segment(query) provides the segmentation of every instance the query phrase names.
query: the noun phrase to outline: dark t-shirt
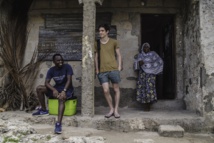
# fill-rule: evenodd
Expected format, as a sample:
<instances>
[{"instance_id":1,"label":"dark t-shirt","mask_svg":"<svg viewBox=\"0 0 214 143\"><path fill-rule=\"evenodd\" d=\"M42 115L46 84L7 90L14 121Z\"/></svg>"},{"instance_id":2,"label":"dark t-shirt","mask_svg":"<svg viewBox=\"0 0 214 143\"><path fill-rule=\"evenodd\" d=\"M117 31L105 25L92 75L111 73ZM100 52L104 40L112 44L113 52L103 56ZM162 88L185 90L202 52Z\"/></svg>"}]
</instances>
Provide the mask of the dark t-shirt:
<instances>
[{"instance_id":1,"label":"dark t-shirt","mask_svg":"<svg viewBox=\"0 0 214 143\"><path fill-rule=\"evenodd\" d=\"M46 81L47 79L49 80L53 79L55 82L54 88L56 88L60 93L63 90L67 81L67 75L71 75L71 76L73 75L73 71L71 66L68 64L63 64L61 68L54 67L56 66L50 68L47 73L46 77ZM71 83L69 87L67 90L68 91L72 93L73 91L73 87Z\"/></svg>"}]
</instances>

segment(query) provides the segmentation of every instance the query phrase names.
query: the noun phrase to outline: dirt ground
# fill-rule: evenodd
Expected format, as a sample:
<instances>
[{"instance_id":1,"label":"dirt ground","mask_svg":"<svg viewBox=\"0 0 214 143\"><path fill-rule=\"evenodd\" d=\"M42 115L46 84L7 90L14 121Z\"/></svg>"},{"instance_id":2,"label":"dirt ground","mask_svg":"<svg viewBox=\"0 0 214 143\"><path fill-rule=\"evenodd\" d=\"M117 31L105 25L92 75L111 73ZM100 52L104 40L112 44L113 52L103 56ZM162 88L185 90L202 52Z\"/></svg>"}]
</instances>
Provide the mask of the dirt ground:
<instances>
[{"instance_id":1,"label":"dirt ground","mask_svg":"<svg viewBox=\"0 0 214 143\"><path fill-rule=\"evenodd\" d=\"M85 136L89 137L96 136L101 136L105 138L105 142L108 143L214 143L214 134L195 134L185 133L185 134L183 138L177 138L161 137L155 132L128 132L128 133L112 131L106 131L93 129L85 128L67 127L63 127L63 132L60 136L63 138L68 138L72 136ZM38 133L43 134L53 134L54 126L41 124L35 124L34 123L33 128L35 128Z\"/></svg>"},{"instance_id":2,"label":"dirt ground","mask_svg":"<svg viewBox=\"0 0 214 143\"><path fill-rule=\"evenodd\" d=\"M201 134L197 133L198 134L188 133L186 131L183 138L181 138L161 137L157 132L137 131L139 132L127 132L111 131L113 130L108 131L100 130L89 128L74 127L68 126L62 126L63 131L61 135L57 135L65 139L66 139L72 136L78 136L91 137L100 136L105 138L105 143L214 143L214 134L210 133L205 133ZM18 111L14 112L0 112L0 119L7 120L13 118L17 120L22 120L27 117L32 117L31 113L26 113L21 111ZM54 125L35 123L37 124L30 123L31 126L36 130L38 134L54 134ZM149 116L149 117L154 115L154 113L144 113L144 116ZM124 113L123 118L127 118ZM156 116L154 117L159 117L159 116L155 114ZM138 117L138 114L134 115ZM167 114L171 114L167 112ZM96 118L100 118L102 117L98 117Z\"/></svg>"}]
</instances>

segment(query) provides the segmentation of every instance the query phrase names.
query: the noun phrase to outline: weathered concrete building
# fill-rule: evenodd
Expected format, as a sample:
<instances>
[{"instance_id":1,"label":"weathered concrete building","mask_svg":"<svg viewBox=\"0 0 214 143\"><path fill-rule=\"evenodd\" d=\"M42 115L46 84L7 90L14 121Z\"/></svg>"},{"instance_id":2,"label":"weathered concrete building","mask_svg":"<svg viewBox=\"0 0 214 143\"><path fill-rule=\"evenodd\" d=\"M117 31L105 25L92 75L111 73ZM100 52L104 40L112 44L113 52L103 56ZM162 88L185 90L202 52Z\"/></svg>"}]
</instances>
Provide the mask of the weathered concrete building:
<instances>
[{"instance_id":1,"label":"weathered concrete building","mask_svg":"<svg viewBox=\"0 0 214 143\"><path fill-rule=\"evenodd\" d=\"M52 52L62 52L74 69L73 83L75 88L75 93L81 101L82 115L87 116L94 116L94 108L107 105L104 99L101 88L97 80L94 76L93 62L93 51L96 27L101 23L107 23L111 25L113 29L112 34L119 42L123 59L123 70L121 74L122 81L120 85L121 89L121 107L137 108L138 106L135 100L135 93L137 73L133 69L134 56L138 53L139 47L145 42L150 42L152 50L156 51L163 59L165 65L163 74L157 76L157 89L159 102L153 105L154 109L159 108L177 110L187 110L195 112L206 118L210 123L214 123L214 33L214 1L206 0L78 0L34 0L29 13L29 28L30 30L25 58L27 63L36 47L39 46L40 54L43 54L41 49L52 48L57 50ZM53 65L50 58L42 64L40 72L36 81L36 85L43 84L47 70ZM77 56L71 56L72 54Z\"/></svg>"}]
</instances>

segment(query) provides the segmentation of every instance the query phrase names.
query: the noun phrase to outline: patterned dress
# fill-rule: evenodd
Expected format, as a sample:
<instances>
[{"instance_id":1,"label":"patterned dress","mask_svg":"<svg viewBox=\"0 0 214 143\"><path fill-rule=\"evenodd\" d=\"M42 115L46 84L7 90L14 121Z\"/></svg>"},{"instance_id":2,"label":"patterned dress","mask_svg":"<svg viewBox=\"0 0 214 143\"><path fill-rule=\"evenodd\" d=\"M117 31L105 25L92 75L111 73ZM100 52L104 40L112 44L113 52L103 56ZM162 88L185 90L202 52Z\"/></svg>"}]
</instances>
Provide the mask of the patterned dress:
<instances>
[{"instance_id":1,"label":"patterned dress","mask_svg":"<svg viewBox=\"0 0 214 143\"><path fill-rule=\"evenodd\" d=\"M139 70L139 74L137 84L137 101L138 101L142 103L152 103L157 101L156 86L155 88L156 75L152 74L148 74L143 71L144 70Z\"/></svg>"},{"instance_id":2,"label":"patterned dress","mask_svg":"<svg viewBox=\"0 0 214 143\"><path fill-rule=\"evenodd\" d=\"M142 61L145 63L139 68L139 72L137 84L137 101L141 102L142 103L153 103L157 101L156 85L156 75L163 71L163 62L162 60L156 52L152 51L145 53L142 51L138 56L137 60L136 60L137 62Z\"/></svg>"}]
</instances>

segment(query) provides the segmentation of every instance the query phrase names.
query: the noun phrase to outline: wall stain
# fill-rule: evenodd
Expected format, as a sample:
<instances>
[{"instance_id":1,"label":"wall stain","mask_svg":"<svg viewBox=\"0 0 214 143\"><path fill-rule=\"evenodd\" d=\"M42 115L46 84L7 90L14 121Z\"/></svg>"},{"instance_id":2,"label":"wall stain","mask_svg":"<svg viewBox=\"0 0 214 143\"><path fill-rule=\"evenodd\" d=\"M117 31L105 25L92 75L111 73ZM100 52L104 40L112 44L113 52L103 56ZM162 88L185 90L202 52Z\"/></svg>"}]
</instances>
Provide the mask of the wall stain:
<instances>
[{"instance_id":1,"label":"wall stain","mask_svg":"<svg viewBox=\"0 0 214 143\"><path fill-rule=\"evenodd\" d=\"M206 97L205 95L204 100L205 102L204 103L205 107L205 111L208 112L214 111L214 104L212 102L214 94L214 92L211 92L213 93L209 93Z\"/></svg>"},{"instance_id":2,"label":"wall stain","mask_svg":"<svg viewBox=\"0 0 214 143\"><path fill-rule=\"evenodd\" d=\"M135 77L128 77L125 79L130 80L135 80L136 82L137 78Z\"/></svg>"}]
</instances>

